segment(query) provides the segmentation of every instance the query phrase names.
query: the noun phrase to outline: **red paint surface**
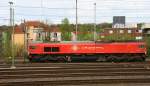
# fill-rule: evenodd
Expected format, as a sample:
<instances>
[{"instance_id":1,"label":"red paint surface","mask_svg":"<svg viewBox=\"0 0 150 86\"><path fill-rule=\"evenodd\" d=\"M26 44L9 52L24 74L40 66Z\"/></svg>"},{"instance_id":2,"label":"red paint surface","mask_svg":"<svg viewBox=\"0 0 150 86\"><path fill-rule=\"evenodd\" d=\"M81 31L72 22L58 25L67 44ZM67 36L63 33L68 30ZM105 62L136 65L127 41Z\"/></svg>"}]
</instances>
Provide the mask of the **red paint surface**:
<instances>
[{"instance_id":1,"label":"red paint surface","mask_svg":"<svg viewBox=\"0 0 150 86\"><path fill-rule=\"evenodd\" d=\"M98 53L96 54L107 53L105 54L114 53L145 53L146 51L146 47L144 48L139 47L142 45L146 46L144 42L123 42L121 43L44 43L32 44L28 46L35 46L35 49L30 49L29 47L29 50L28 50L30 54L94 54ZM44 47L59 47L60 51L58 52L44 52Z\"/></svg>"}]
</instances>

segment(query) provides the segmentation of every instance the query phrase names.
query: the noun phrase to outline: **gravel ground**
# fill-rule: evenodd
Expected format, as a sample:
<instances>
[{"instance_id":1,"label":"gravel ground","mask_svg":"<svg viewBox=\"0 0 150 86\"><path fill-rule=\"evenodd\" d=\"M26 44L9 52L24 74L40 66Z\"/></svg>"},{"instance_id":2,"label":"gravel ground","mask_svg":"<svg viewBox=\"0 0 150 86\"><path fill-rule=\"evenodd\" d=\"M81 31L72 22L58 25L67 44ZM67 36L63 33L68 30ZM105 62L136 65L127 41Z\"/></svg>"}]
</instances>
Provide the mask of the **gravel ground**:
<instances>
[{"instance_id":1,"label":"gravel ground","mask_svg":"<svg viewBox=\"0 0 150 86\"><path fill-rule=\"evenodd\" d=\"M87 63L24 63L22 59L18 59L17 61L16 59L16 69L10 69L11 64L5 64L1 59L0 62L0 86L48 86L150 86L150 58L149 60L148 58L146 62L134 62L114 63L103 62L101 63L95 62L91 63L85 62Z\"/></svg>"}]
</instances>

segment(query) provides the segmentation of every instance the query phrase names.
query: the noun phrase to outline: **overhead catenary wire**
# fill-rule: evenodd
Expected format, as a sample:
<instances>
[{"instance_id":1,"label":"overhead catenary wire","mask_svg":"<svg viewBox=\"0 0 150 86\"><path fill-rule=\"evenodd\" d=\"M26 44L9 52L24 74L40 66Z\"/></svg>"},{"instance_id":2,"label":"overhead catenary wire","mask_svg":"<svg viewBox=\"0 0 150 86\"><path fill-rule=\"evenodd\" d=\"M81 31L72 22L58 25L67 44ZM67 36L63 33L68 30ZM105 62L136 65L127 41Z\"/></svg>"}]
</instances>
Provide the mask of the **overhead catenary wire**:
<instances>
[{"instance_id":1,"label":"overhead catenary wire","mask_svg":"<svg viewBox=\"0 0 150 86\"><path fill-rule=\"evenodd\" d=\"M97 19L95 20L98 20L102 18L111 18L115 15L125 15L128 19L137 18L141 20L142 18L143 20L150 17L148 10L149 12L150 10L150 8L144 8L144 6L148 6L148 4L142 4L144 3L150 3L150 1L148 0L128 0L124 1L118 0L105 0L104 3L103 7L102 8L100 3L98 8L97 6L97 10L96 10L98 14L97 15ZM15 16L20 19L19 16L23 18L28 18L35 17L32 19L36 19L35 18L40 20L40 16L43 16L44 19L47 19L51 18L54 22L56 18L59 19L61 19L65 17L70 18L75 18L75 6L61 7L62 6L56 7L52 6L54 7L45 6L44 4L45 4L47 0L42 0L43 6L33 6L27 5L29 6L23 5L19 5L19 4L14 6L14 7L16 11ZM82 15L80 14L86 12L84 11L91 12L94 10L92 8L80 7L80 5L88 4L94 2L95 2L97 3L102 1L98 0L78 0L79 6L78 5L79 17L79 22L85 18L85 22L87 20L92 20L93 15L85 14L87 15ZM108 3L124 3L122 2L134 3L136 4L132 4L129 6L134 7L135 5L139 8L117 8L116 6ZM0 13L2 10L6 11L9 9L5 9L10 6L6 5L1 5L0 8ZM71 2L75 2L75 0L62 0L66 3ZM70 15L66 15L62 14L65 12L72 12L72 14ZM7 18L7 15L1 14L0 15L2 17ZM38 14L38 12L40 13L40 9L41 9L44 11L40 14ZM61 3L60 0L55 0L54 2L56 1L60 3ZM31 10L35 10L37 12L32 12L31 14ZM114 13L115 14L107 15L110 13ZM110 6L114 6L113 8L109 7ZM5 2L6 1L2 1L1 3ZM29 10L28 12L25 10ZM139 4L140 2L141 4ZM109 12L110 11L112 12ZM125 12L122 12L123 11ZM57 13L58 12L60 13ZM103 15L104 14L106 15ZM92 19L89 19L90 18Z\"/></svg>"}]
</instances>

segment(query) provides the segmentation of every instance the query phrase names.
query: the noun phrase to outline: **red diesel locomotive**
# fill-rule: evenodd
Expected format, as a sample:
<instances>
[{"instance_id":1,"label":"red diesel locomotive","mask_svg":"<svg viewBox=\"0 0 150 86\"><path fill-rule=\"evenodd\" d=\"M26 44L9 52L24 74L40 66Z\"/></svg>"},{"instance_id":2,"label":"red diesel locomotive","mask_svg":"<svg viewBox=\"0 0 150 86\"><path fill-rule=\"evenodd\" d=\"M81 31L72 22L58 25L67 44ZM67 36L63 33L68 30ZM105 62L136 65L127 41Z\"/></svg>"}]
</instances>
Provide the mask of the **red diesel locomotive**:
<instances>
[{"instance_id":1,"label":"red diesel locomotive","mask_svg":"<svg viewBox=\"0 0 150 86\"><path fill-rule=\"evenodd\" d=\"M42 43L30 44L28 48L28 52L29 56L28 57L30 61L69 61L67 62L76 61L113 61L145 61L146 55L147 49L146 51L146 46L144 42L121 42L103 43L94 42L84 43L86 42L82 43L83 42L77 43L77 42L75 43L72 42L68 43Z\"/></svg>"}]
</instances>

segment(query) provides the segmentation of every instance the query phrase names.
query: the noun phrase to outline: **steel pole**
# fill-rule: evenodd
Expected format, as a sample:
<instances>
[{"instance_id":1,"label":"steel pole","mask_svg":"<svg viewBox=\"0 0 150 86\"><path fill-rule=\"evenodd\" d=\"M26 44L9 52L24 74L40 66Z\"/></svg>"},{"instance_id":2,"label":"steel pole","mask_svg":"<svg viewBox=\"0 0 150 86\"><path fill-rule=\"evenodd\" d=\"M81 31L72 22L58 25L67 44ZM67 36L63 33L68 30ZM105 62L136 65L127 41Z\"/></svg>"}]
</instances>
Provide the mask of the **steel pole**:
<instances>
[{"instance_id":1,"label":"steel pole","mask_svg":"<svg viewBox=\"0 0 150 86\"><path fill-rule=\"evenodd\" d=\"M97 38L96 37L96 3L94 3L94 40L95 42Z\"/></svg>"},{"instance_id":2,"label":"steel pole","mask_svg":"<svg viewBox=\"0 0 150 86\"><path fill-rule=\"evenodd\" d=\"M13 6L13 2L9 2L10 6L10 25L12 29L12 47L11 52L12 50L11 54L12 52L12 58L11 69L15 69L16 68L15 65L15 61L14 48L14 28L15 30L14 25L14 8L11 6Z\"/></svg>"},{"instance_id":3,"label":"steel pole","mask_svg":"<svg viewBox=\"0 0 150 86\"><path fill-rule=\"evenodd\" d=\"M9 23L11 28L12 28L12 4L14 3L10 2L9 1L10 7L10 19Z\"/></svg>"},{"instance_id":4,"label":"steel pole","mask_svg":"<svg viewBox=\"0 0 150 86\"><path fill-rule=\"evenodd\" d=\"M78 32L77 33L78 30L78 4L77 0L76 1L76 42L78 39L78 34L77 36Z\"/></svg>"},{"instance_id":5,"label":"steel pole","mask_svg":"<svg viewBox=\"0 0 150 86\"><path fill-rule=\"evenodd\" d=\"M26 24L25 20L23 20L23 24L24 36L24 62L26 62L26 57L27 51L27 47L26 44L27 46L26 39Z\"/></svg>"}]
</instances>

